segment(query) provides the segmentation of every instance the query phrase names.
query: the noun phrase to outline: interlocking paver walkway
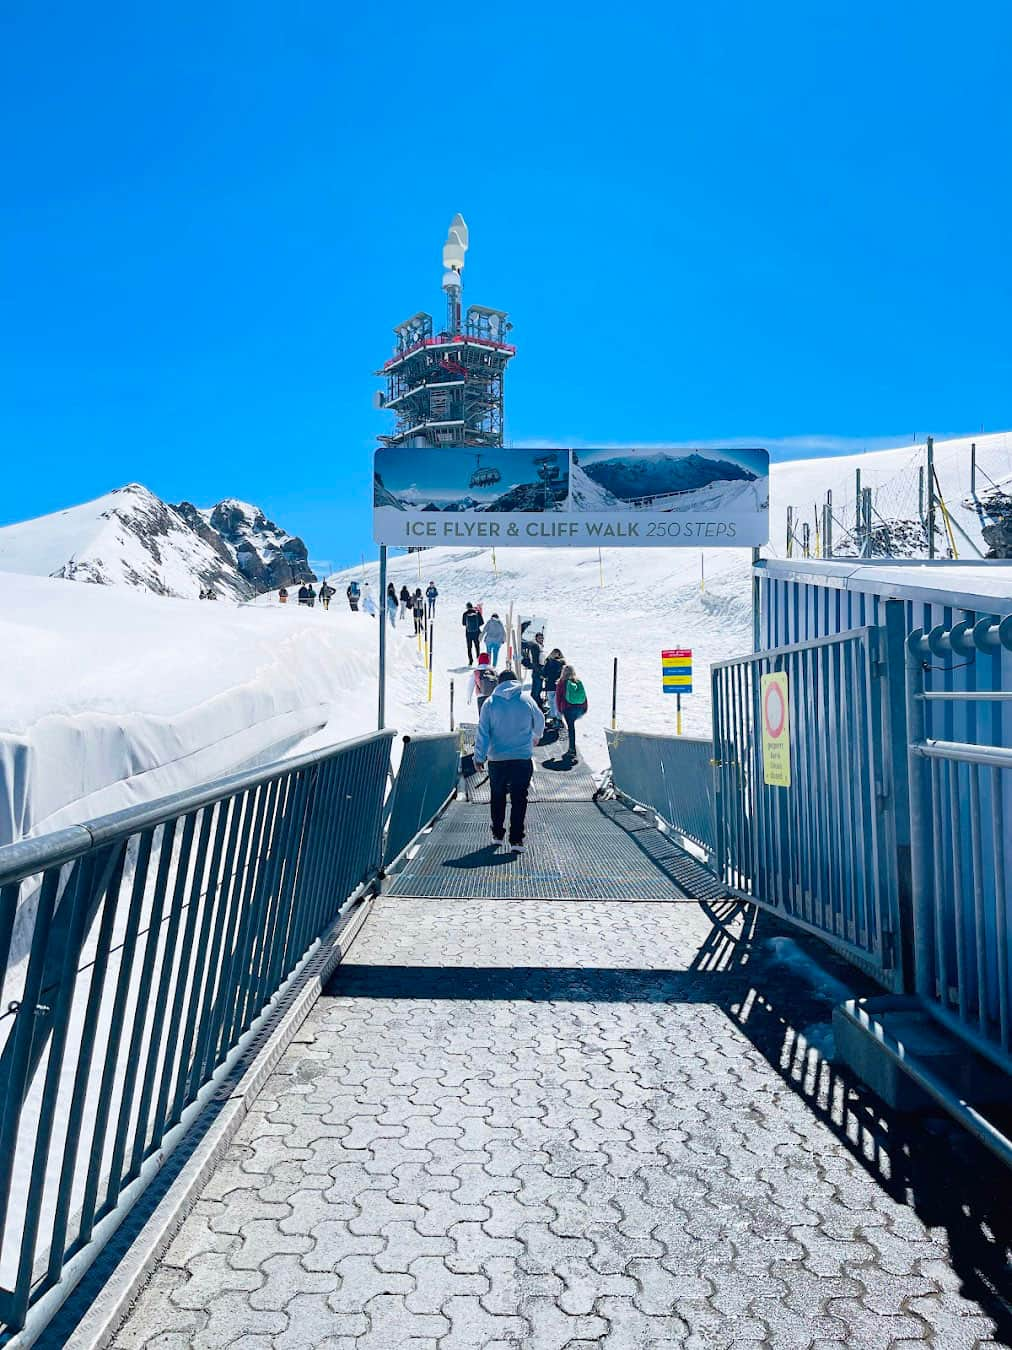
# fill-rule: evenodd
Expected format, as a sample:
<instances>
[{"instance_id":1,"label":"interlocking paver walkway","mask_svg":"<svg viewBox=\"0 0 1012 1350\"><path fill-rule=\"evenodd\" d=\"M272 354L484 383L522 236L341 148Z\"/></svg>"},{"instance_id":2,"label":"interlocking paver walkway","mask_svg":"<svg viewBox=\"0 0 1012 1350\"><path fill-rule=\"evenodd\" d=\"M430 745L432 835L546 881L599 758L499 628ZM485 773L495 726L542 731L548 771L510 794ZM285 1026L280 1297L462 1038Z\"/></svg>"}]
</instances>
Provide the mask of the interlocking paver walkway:
<instances>
[{"instance_id":1,"label":"interlocking paver walkway","mask_svg":"<svg viewBox=\"0 0 1012 1350\"><path fill-rule=\"evenodd\" d=\"M907 1126L889 1117L827 1061L829 1009L859 978L819 947L762 923L748 935L740 915L724 930L697 904L402 900L382 899L114 1341L119 1350L232 1347L236 1350L675 1350L756 1345L783 1350L931 1346L944 1350L1005 1345L1001 1257L1004 1176L944 1125Z\"/></svg>"}]
</instances>

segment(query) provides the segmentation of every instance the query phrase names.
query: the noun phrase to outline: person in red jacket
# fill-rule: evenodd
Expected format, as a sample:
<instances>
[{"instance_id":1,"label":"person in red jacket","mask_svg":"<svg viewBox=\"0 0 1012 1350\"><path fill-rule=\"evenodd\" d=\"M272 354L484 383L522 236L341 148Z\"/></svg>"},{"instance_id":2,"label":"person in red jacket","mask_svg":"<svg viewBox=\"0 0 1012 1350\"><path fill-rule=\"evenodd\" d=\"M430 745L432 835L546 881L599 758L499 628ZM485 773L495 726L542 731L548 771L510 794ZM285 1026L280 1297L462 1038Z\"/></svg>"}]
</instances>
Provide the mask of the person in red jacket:
<instances>
[{"instance_id":1,"label":"person in red jacket","mask_svg":"<svg viewBox=\"0 0 1012 1350\"><path fill-rule=\"evenodd\" d=\"M569 739L567 755L575 764L578 760L575 725L576 721L588 711L588 704L586 692L572 665L566 663L561 670L555 688L554 701L558 717L567 727Z\"/></svg>"}]
</instances>

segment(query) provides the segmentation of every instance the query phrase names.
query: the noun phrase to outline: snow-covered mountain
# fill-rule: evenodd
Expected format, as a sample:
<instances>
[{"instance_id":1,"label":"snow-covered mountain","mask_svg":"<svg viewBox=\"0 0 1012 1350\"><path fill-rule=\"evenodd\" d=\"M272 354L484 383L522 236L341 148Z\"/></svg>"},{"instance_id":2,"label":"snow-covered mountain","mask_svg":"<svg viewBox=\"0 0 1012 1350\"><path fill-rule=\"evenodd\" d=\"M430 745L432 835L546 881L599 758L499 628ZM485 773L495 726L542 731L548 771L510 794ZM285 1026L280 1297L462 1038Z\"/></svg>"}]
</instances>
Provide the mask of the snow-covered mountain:
<instances>
[{"instance_id":1,"label":"snow-covered mountain","mask_svg":"<svg viewBox=\"0 0 1012 1350\"><path fill-rule=\"evenodd\" d=\"M584 474L621 501L660 494L667 495L707 487L715 482L754 481L755 475L737 464L700 455L659 451L655 454L630 456L618 453L612 458L596 461L583 466Z\"/></svg>"},{"instance_id":2,"label":"snow-covered mountain","mask_svg":"<svg viewBox=\"0 0 1012 1350\"><path fill-rule=\"evenodd\" d=\"M222 597L243 600L263 590L311 577L303 542L284 533L256 508L230 500L203 511L185 502L173 508L140 484L129 484L90 502L0 529L0 571L132 587L165 596L194 597L209 587Z\"/></svg>"},{"instance_id":3,"label":"snow-covered mountain","mask_svg":"<svg viewBox=\"0 0 1012 1350\"><path fill-rule=\"evenodd\" d=\"M208 509L198 510L199 515L210 529L221 539L241 574L258 593L316 579L309 565L307 549L301 538L290 535L266 517L262 509L231 497ZM175 509L181 512L196 510L188 503L183 503Z\"/></svg>"}]
</instances>

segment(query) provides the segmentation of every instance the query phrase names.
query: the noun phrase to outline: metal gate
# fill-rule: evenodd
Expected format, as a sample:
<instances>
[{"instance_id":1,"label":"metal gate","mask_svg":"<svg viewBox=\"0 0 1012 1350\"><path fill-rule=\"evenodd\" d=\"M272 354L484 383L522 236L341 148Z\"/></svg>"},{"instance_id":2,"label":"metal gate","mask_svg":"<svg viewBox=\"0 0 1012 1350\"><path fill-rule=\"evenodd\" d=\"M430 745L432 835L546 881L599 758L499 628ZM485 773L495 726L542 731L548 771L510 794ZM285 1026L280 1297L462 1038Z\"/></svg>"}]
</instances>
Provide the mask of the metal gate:
<instances>
[{"instance_id":1,"label":"metal gate","mask_svg":"<svg viewBox=\"0 0 1012 1350\"><path fill-rule=\"evenodd\" d=\"M893 622L751 655L712 667L715 775L716 867L730 890L821 936L888 988L899 991L905 983L899 906L908 904L909 831L906 796L902 625ZM770 786L764 782L760 708L761 676L783 671L788 681L790 787Z\"/></svg>"}]
</instances>

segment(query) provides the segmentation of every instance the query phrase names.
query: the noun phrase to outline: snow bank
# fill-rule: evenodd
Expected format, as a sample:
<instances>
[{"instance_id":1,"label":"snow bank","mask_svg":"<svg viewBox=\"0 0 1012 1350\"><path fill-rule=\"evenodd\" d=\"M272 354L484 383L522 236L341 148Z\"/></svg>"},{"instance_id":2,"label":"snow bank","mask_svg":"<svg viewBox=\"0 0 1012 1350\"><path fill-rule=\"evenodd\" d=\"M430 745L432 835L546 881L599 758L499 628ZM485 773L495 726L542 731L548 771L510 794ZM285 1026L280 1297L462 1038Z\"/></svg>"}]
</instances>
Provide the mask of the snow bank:
<instances>
[{"instance_id":1,"label":"snow bank","mask_svg":"<svg viewBox=\"0 0 1012 1350\"><path fill-rule=\"evenodd\" d=\"M0 843L57 828L172 791L278 755L335 719L332 740L360 733L374 726L375 622L346 612L273 605L248 606L162 598L123 587L82 586L63 580L0 574L0 826Z\"/></svg>"}]
</instances>

